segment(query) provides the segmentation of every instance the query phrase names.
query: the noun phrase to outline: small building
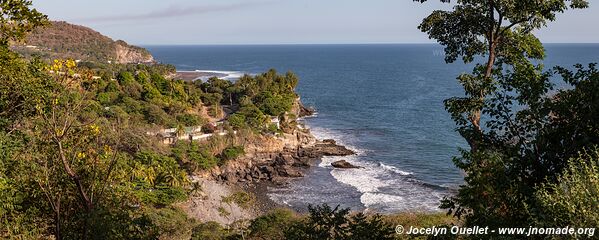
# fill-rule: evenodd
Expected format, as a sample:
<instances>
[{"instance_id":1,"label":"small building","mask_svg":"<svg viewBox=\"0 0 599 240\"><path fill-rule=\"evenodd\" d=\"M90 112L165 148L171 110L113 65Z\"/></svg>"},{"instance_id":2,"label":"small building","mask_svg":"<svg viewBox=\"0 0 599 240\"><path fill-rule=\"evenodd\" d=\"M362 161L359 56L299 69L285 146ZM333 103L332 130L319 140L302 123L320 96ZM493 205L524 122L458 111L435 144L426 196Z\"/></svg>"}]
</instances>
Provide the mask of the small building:
<instances>
[{"instance_id":1,"label":"small building","mask_svg":"<svg viewBox=\"0 0 599 240\"><path fill-rule=\"evenodd\" d=\"M173 144L180 140L193 140L194 138L203 134L201 126L193 126L189 127L184 127L183 131L179 132L177 128L162 129L157 132L149 132L146 134L153 135L159 137L164 144Z\"/></svg>"},{"instance_id":2,"label":"small building","mask_svg":"<svg viewBox=\"0 0 599 240\"><path fill-rule=\"evenodd\" d=\"M274 116L275 117L270 117L270 122L271 124L275 124L278 130L280 127L280 121L278 117Z\"/></svg>"}]
</instances>

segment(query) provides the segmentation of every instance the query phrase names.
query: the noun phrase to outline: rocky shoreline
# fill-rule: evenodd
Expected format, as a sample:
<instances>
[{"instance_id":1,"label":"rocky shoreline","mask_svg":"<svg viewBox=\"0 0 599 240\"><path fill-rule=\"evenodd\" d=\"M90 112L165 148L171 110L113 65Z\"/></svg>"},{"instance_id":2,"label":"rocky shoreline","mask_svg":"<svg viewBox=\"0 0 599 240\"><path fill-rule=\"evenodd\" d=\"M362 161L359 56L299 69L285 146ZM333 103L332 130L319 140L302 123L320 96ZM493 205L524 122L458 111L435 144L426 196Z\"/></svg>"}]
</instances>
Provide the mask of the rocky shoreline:
<instances>
[{"instance_id":1,"label":"rocky shoreline","mask_svg":"<svg viewBox=\"0 0 599 240\"><path fill-rule=\"evenodd\" d=\"M290 179L294 178L303 177L306 171L318 160L324 156L346 156L356 154L344 146L338 145L333 139L326 139L307 146L299 146L295 149L285 149L281 152L268 155L269 159L264 160L259 163L244 169L238 169L231 171L226 171L217 173L213 173L212 177L219 181L227 183L240 183L249 184L263 182L270 182L279 185L286 185Z\"/></svg>"},{"instance_id":2,"label":"rocky shoreline","mask_svg":"<svg viewBox=\"0 0 599 240\"><path fill-rule=\"evenodd\" d=\"M298 125L284 133L272 136L265 136L246 146L246 154L235 160L197 176L195 182L199 183L205 194L199 197L193 197L188 201L181 205L190 216L202 221L216 221L222 224L230 224L238 220L254 218L277 208L284 208L289 207L271 200L268 195L270 187L285 187L294 179L304 177L311 168L325 156L343 156L354 155L355 152L339 144L333 139L318 140L313 136L308 128ZM223 204L222 199L239 190L245 191L253 196L255 201L250 209L243 209L233 204ZM303 106L298 98L292 112L297 116L302 117L314 114L314 110ZM225 217L217 210L223 208L228 209L230 214Z\"/></svg>"}]
</instances>

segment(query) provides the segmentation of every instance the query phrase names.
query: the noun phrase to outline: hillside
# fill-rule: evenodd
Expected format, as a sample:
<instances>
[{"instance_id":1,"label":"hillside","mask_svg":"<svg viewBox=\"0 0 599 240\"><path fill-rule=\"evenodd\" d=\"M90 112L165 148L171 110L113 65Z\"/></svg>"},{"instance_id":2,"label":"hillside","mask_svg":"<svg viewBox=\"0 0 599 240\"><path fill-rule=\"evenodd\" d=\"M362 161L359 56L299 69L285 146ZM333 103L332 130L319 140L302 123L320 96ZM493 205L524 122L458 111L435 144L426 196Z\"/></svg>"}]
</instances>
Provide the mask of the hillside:
<instances>
[{"instance_id":1,"label":"hillside","mask_svg":"<svg viewBox=\"0 0 599 240\"><path fill-rule=\"evenodd\" d=\"M108 37L87 27L72 24L65 22L58 22L54 21L48 26L43 28L39 28L29 35L24 44L13 45L13 49L27 57L37 54L47 59L66 58L70 58L78 60L94 62L105 62L109 61L119 63L147 63L154 62L152 55L146 50L140 47L132 46L121 40L115 41Z\"/></svg>"}]
</instances>

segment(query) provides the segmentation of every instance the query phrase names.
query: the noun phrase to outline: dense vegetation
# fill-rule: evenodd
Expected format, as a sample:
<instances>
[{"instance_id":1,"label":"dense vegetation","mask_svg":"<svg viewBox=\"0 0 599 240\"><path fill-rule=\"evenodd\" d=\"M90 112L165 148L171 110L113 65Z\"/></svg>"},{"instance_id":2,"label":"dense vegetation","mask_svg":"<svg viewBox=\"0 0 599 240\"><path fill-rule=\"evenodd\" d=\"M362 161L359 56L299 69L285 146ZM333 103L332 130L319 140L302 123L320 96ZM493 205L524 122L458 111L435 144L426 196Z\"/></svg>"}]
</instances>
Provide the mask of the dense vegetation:
<instances>
[{"instance_id":1,"label":"dense vegetation","mask_svg":"<svg viewBox=\"0 0 599 240\"><path fill-rule=\"evenodd\" d=\"M547 71L536 61L544 58L545 54L543 46L535 36L533 31L556 19L556 14L571 8L584 8L588 6L587 1L459 1L451 11L436 11L423 20L419 28L446 47L446 62L452 62L460 58L467 64L483 57L486 61L476 65L471 74L463 74L457 78L464 89L465 95L445 100L446 107L458 127L457 131L468 141L470 149L461 149L462 154L453 161L466 172L466 185L462 186L456 196L444 201L442 206L459 218L464 218L466 226L515 227L527 227L533 224L554 227L572 226L581 227L596 227L599 214L597 196L596 146L599 142L598 122L599 118L599 72L593 63L586 67L577 64L574 70L560 67ZM560 78L571 87L565 89L553 90L554 84L551 80ZM517 239L523 236L509 236Z\"/></svg>"},{"instance_id":2,"label":"dense vegetation","mask_svg":"<svg viewBox=\"0 0 599 240\"><path fill-rule=\"evenodd\" d=\"M395 234L395 225L399 225L419 227L428 227L452 224L452 219L442 214L416 214L406 213L382 216L378 215L366 215L359 213L350 213L349 209L333 208L326 205L309 207L309 212L306 216L299 215L289 210L278 209L250 221L245 228L227 229L214 222L203 223L193 229L192 239L216 240L233 239L256 239L271 240L280 239L325 240L366 240L375 239L379 240L392 239L403 239L404 236ZM414 236L421 238L425 236Z\"/></svg>"},{"instance_id":3,"label":"dense vegetation","mask_svg":"<svg viewBox=\"0 0 599 240\"><path fill-rule=\"evenodd\" d=\"M234 160L245 153L239 139L274 130L268 127L268 116L282 114L290 109L296 96L293 90L298 79L292 74L278 75L274 70L254 77L246 76L235 83L214 78L205 83L181 81L169 78L175 70L172 66L158 65L125 65L88 62L78 66L73 60L56 60L48 64L38 58L25 58L9 49L9 42L21 41L36 26L45 25L45 16L31 8L28 1L1 1L3 38L0 50L0 171L0 238L34 239L52 236L58 239L154 239L164 235L177 235L193 222L173 204L187 199L189 194L199 189L190 182L188 174L196 171L207 170ZM217 130L228 131L237 130L237 135L216 136L202 142L179 141L172 147L161 143L151 133L164 128L183 128L193 126L201 126L226 117L221 107L226 104L232 110L232 114L245 120L240 124L223 123ZM55 43L59 43L70 36L57 36ZM63 48L81 48L69 45L68 40ZM87 49L91 52L103 53L95 49ZM98 45L104 51L106 46Z\"/></svg>"}]
</instances>

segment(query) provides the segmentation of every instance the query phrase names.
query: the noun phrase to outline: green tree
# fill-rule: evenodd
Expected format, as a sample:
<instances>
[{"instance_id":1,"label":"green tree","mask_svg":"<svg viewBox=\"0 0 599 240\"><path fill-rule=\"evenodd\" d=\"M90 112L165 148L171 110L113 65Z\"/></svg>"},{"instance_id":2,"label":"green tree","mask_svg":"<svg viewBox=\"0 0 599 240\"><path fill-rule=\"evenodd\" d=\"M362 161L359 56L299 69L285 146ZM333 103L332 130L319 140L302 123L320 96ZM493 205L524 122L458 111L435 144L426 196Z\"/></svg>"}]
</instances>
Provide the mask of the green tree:
<instances>
[{"instance_id":1,"label":"green tree","mask_svg":"<svg viewBox=\"0 0 599 240\"><path fill-rule=\"evenodd\" d=\"M485 97L494 92L494 73L501 69L503 64L522 67L514 70L534 70L530 59L542 59L544 55L544 50L539 40L534 36L533 31L544 27L548 21L556 20L556 14L571 8L588 8L588 2L584 0L519 1L473 0L471 1L458 1L452 11L445 11L437 10L424 19L419 28L445 47L446 62L450 63L460 58L467 63L474 61L476 56L480 56L488 58L484 64L477 64L473 74L464 74L458 78L464 87L466 97L453 98L446 101L447 107L456 121L462 126L460 130L475 151L477 137L483 130L480 121L485 102ZM414 0L422 3L427 0ZM445 3L451 0L440 0Z\"/></svg>"},{"instance_id":2,"label":"green tree","mask_svg":"<svg viewBox=\"0 0 599 240\"><path fill-rule=\"evenodd\" d=\"M528 226L532 211L539 207L534 204L535 186L548 180L555 181L555 177L563 168L566 154L556 157L543 145L549 141L561 142L570 138L555 116L551 103L562 102L576 112L586 111L560 99L547 96L553 86L549 80L551 73L544 73L541 65L535 65L535 60L542 59L545 55L543 46L532 31L542 28L547 22L556 20L556 14L571 8L585 8L589 4L584 0L520 1L473 0L457 2L451 11L435 11L424 20L418 28L444 46L448 64L460 58L467 63L473 62L479 57L485 58L485 62L476 64L472 73L459 75L458 80L464 89L465 96L450 98L445 101L446 108L457 125L457 130L469 144L470 149L461 151L461 156L453 159L457 166L466 172L466 185L462 186L456 196L443 202L442 206L458 217L466 217L466 225L511 226ZM564 153L581 150L580 146L555 146L553 150ZM573 119L569 115L566 120L573 124L591 125L585 120ZM552 136L547 135L552 127L556 127ZM590 87L582 91L593 91ZM584 133L592 133L586 129Z\"/></svg>"},{"instance_id":3,"label":"green tree","mask_svg":"<svg viewBox=\"0 0 599 240\"><path fill-rule=\"evenodd\" d=\"M27 33L31 32L35 28L47 24L47 16L39 12L35 9L31 8L31 1L25 0L0 0L0 46L7 47L10 41L20 41L24 39Z\"/></svg>"},{"instance_id":4,"label":"green tree","mask_svg":"<svg viewBox=\"0 0 599 240\"><path fill-rule=\"evenodd\" d=\"M61 219L62 216L70 216L65 212L82 209L76 212L84 215L79 236L87 239L91 224L88 219L105 196L118 156L114 149L117 144L99 134L104 129L93 119L86 119L85 115L88 111L92 111L89 98L92 94L80 94L77 90L81 88L81 83L70 75L74 73L75 62L71 61L56 61L51 68L56 73L63 71L68 74L55 74L54 79L61 87L56 89L36 106L38 116L33 123L42 128L34 128L31 136L37 143L30 153L35 163L33 167L37 184L42 191L55 216L54 232L57 239L64 238L61 224L74 219Z\"/></svg>"}]
</instances>

